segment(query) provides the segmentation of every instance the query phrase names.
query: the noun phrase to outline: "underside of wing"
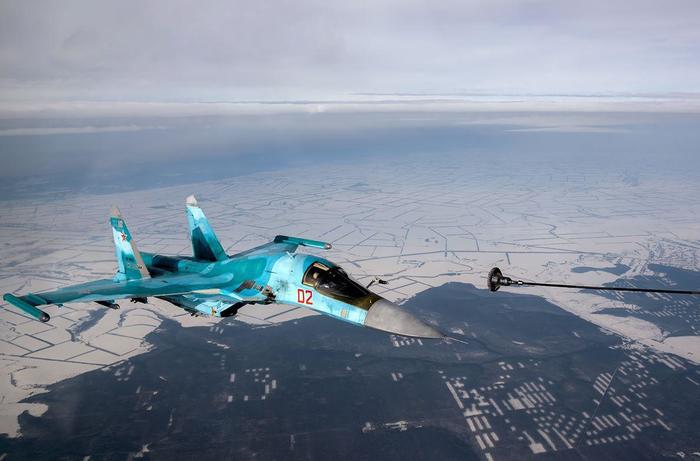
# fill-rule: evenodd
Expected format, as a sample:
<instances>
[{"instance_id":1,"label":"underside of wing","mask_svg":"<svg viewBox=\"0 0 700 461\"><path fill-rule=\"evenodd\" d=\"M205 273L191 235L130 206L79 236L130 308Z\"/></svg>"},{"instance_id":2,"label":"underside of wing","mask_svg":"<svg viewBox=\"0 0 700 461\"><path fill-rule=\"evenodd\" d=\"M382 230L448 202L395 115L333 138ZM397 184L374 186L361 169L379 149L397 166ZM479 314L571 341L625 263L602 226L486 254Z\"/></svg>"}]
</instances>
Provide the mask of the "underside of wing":
<instances>
[{"instance_id":1,"label":"underside of wing","mask_svg":"<svg viewBox=\"0 0 700 461\"><path fill-rule=\"evenodd\" d=\"M187 311L195 315L209 315L223 317L234 315L240 307L246 304L244 301L236 301L232 299L222 299L221 297L198 294L184 294L180 295L175 295L157 296L157 298L166 301Z\"/></svg>"}]
</instances>

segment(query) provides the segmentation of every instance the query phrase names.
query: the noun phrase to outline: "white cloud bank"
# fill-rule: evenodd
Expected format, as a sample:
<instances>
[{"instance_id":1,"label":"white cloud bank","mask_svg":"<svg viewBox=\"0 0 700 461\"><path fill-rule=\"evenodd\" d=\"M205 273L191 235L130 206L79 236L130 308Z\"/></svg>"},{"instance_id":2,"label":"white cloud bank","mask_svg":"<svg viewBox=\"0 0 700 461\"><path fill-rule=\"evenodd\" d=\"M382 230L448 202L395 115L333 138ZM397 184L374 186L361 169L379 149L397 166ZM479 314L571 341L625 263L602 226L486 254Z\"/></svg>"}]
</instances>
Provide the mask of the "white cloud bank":
<instances>
[{"instance_id":1,"label":"white cloud bank","mask_svg":"<svg viewBox=\"0 0 700 461\"><path fill-rule=\"evenodd\" d=\"M426 0L354 2L326 1L215 2L136 0L96 2L90 0L40 1L8 0L0 3L0 101L88 100L145 101L198 101L324 99L355 93L382 92L487 92L493 94L584 94L700 92L700 3L693 0L614 2L599 0L581 2L500 0L492 1L430 1Z\"/></svg>"}]
</instances>

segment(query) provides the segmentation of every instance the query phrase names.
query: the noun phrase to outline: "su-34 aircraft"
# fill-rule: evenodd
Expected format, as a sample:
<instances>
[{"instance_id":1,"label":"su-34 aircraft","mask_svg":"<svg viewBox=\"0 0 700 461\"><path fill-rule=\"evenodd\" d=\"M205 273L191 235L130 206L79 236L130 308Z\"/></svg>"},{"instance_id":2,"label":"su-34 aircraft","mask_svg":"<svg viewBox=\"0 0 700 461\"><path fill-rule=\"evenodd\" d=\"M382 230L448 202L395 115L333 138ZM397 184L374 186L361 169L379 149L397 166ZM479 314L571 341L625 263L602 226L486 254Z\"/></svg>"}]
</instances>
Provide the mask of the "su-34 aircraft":
<instances>
[{"instance_id":1,"label":"su-34 aircraft","mask_svg":"<svg viewBox=\"0 0 700 461\"><path fill-rule=\"evenodd\" d=\"M444 338L441 333L391 302L379 296L349 277L341 267L325 259L307 254L295 253L299 246L330 250L331 244L313 240L279 235L271 242L231 256L226 254L194 196L186 199L186 211L194 256L168 256L138 251L119 209L113 206L110 219L116 250L118 271L113 279L103 279L45 292L16 296L7 292L2 299L42 322L48 322L51 317L37 306L52 305L60 306L72 302L95 302L106 307L118 309L117 299L146 303L149 296L171 303L192 313L222 317L234 315L245 304L268 304L275 303L306 307L341 320L400 335L425 338Z\"/></svg>"}]
</instances>

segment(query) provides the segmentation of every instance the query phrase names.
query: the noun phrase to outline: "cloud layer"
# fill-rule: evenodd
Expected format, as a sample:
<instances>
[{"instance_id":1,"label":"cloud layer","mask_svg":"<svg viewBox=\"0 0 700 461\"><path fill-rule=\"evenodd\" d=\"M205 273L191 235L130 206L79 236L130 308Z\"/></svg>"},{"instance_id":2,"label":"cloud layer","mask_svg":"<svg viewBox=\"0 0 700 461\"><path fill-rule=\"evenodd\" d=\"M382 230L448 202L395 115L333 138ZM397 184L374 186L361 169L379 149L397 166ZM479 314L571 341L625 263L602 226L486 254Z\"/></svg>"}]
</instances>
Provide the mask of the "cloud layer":
<instances>
[{"instance_id":1,"label":"cloud layer","mask_svg":"<svg viewBox=\"0 0 700 461\"><path fill-rule=\"evenodd\" d=\"M615 2L596 0L581 2L496 0L489 2L457 1L398 1L368 2L294 1L248 2L142 1L96 2L88 0L38 1L7 0L0 4L0 99L7 101L64 100L211 101L256 99L325 98L363 92L458 92L586 94L700 92L700 3L690 0Z\"/></svg>"}]
</instances>

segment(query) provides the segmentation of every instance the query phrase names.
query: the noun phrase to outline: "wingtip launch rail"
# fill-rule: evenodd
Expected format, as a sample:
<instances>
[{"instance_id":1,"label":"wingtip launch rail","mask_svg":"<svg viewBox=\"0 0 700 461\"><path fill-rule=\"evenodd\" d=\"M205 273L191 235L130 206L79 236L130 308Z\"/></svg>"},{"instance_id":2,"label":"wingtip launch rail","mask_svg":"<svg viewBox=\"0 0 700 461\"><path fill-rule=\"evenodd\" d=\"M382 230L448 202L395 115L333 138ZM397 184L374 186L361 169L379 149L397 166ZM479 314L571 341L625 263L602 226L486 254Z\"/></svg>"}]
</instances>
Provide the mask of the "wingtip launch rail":
<instances>
[{"instance_id":1,"label":"wingtip launch rail","mask_svg":"<svg viewBox=\"0 0 700 461\"><path fill-rule=\"evenodd\" d=\"M541 286L563 288L583 289L608 291L632 292L678 294L685 295L700 295L700 291L689 290L657 289L629 287L612 287L550 283L528 282L521 280L514 280L510 277L504 276L498 267L493 267L489 273L487 282L489 290L493 292L497 291L502 286Z\"/></svg>"},{"instance_id":2,"label":"wingtip launch rail","mask_svg":"<svg viewBox=\"0 0 700 461\"><path fill-rule=\"evenodd\" d=\"M50 315L38 308L28 300L26 301L7 292L3 297L5 301L13 305L26 313L32 317L43 322L48 322L50 319ZM39 298L39 302L36 304L46 304L43 299ZM25 298L30 297L28 294ZM35 294L30 296L36 296Z\"/></svg>"}]
</instances>

